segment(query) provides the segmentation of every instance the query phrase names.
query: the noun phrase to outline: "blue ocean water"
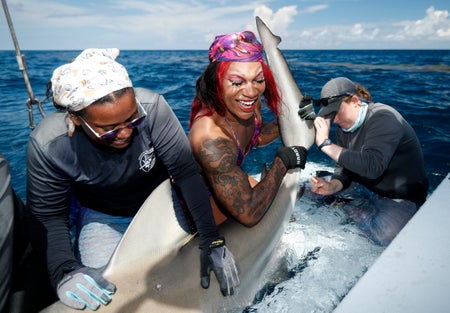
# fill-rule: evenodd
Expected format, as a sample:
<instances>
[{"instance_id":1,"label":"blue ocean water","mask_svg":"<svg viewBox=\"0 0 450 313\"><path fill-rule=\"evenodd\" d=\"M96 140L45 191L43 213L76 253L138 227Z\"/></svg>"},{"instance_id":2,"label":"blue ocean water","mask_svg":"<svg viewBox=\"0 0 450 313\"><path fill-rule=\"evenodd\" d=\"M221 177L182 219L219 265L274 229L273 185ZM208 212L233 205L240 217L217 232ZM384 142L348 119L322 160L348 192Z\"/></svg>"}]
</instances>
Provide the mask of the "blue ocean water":
<instances>
[{"instance_id":1,"label":"blue ocean water","mask_svg":"<svg viewBox=\"0 0 450 313\"><path fill-rule=\"evenodd\" d=\"M431 193L450 170L450 128L448 120L450 116L450 50L329 50L299 51L289 50L283 52L294 76L302 92L319 98L321 86L333 77L346 76L368 88L375 101L391 105L403 114L415 130L422 144ZM382 250L361 237L357 229L347 222L340 212L331 210L325 205L304 198L299 201L294 212L295 221L290 224L283 238L278 254L290 270L291 276L280 279L276 274L268 279L277 282L261 300L246 311L253 312L270 312L275 311L300 312L289 308L303 307L303 312L330 312ZM196 80L207 65L207 51L122 51L118 61L126 66L135 86L146 87L164 95L187 131L188 119ZM17 66L15 51L0 51L0 88L2 95L0 106L0 150L9 160L12 170L12 186L25 201L26 163L26 147L30 129L26 103L28 96L23 77ZM69 61L81 51L22 51L26 57L29 77L36 98L43 101L45 96L46 85L56 67ZM262 162L271 162L276 149L277 142L265 148L253 151L243 165L250 174L258 176ZM309 154L307 167L301 176L305 181L317 170L332 169L332 162L313 147ZM44 101L44 109L48 115L54 110L50 101ZM37 125L42 118L34 106L34 121ZM266 117L270 119L270 113L265 112Z\"/></svg>"},{"instance_id":2,"label":"blue ocean water","mask_svg":"<svg viewBox=\"0 0 450 313\"><path fill-rule=\"evenodd\" d=\"M402 113L414 128L422 144L432 191L450 170L450 129L448 121L450 114L450 51L446 50L326 50L300 51L288 50L283 52L294 76L303 93L319 98L321 86L332 77L346 76L368 88L376 101L392 105ZM127 67L135 86L147 87L163 94L166 98L187 130L187 122L196 79L207 65L207 56L205 51L122 51L118 60ZM0 150L10 161L13 172L12 185L21 196L25 198L25 149L30 131L26 103L28 95L22 74L17 65L15 51L0 51L0 65L2 100L0 107ZM22 51L25 56L31 85L37 99L44 101L46 85L56 67L69 61L77 55L80 51ZM273 145L264 150L255 152L245 166L251 173L259 172L260 156L271 155L277 146ZM309 160L316 162L330 164L324 156L312 149ZM46 100L44 107L46 113L51 113L53 108L50 102ZM40 115L34 105L34 116L36 125L40 120Z\"/></svg>"}]
</instances>

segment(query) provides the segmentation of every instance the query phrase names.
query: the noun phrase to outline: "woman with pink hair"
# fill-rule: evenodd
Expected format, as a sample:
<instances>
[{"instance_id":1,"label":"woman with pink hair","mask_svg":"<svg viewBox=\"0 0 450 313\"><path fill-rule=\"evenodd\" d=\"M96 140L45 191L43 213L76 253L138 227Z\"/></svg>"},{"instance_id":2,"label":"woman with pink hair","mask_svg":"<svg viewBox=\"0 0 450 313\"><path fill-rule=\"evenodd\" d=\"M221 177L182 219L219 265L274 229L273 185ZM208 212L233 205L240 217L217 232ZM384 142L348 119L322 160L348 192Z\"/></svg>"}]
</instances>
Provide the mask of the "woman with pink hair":
<instances>
[{"instance_id":1,"label":"woman with pink hair","mask_svg":"<svg viewBox=\"0 0 450 313\"><path fill-rule=\"evenodd\" d=\"M263 99L276 118L279 112L281 101L274 78L270 69L263 61L263 47L252 31L242 32L216 36L209 50L209 65L197 81L196 92L191 109L190 124L190 139L191 147L212 195L212 204L216 223L219 224L231 217L247 227L252 227L260 221L267 211L278 190L284 176L289 169L305 166L307 150L301 146L280 147L267 174L259 182L245 172L240 165L253 147L264 146L275 140L279 135L277 119L264 123L261 113Z\"/></svg>"}]
</instances>

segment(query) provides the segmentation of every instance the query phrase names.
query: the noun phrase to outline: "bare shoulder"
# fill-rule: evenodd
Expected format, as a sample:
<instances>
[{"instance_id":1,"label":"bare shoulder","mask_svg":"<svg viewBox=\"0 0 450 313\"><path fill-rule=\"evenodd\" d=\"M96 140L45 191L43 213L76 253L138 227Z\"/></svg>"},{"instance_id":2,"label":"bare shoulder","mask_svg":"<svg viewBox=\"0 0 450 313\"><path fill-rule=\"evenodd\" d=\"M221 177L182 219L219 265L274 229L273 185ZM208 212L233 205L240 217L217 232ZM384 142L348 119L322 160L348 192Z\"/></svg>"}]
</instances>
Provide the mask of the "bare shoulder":
<instances>
[{"instance_id":1,"label":"bare shoulder","mask_svg":"<svg viewBox=\"0 0 450 313\"><path fill-rule=\"evenodd\" d=\"M196 145L204 140L215 137L220 136L224 133L223 132L216 122L212 117L208 116L204 116L195 121L190 130L189 137L190 142L191 140L191 146L194 142Z\"/></svg>"},{"instance_id":2,"label":"bare shoulder","mask_svg":"<svg viewBox=\"0 0 450 313\"><path fill-rule=\"evenodd\" d=\"M206 116L202 117L195 121L190 130L189 139L193 148L198 147L202 145L207 141L214 141L219 139L226 140L232 140L230 135L221 125L218 118L214 116Z\"/></svg>"}]
</instances>

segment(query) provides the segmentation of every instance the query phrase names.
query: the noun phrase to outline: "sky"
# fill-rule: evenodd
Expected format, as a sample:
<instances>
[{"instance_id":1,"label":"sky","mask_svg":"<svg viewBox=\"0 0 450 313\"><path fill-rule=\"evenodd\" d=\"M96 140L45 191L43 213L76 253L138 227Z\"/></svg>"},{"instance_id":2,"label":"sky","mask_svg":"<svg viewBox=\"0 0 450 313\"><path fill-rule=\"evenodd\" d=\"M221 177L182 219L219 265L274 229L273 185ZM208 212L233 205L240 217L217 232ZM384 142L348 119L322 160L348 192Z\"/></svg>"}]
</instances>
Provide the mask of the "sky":
<instances>
[{"instance_id":1,"label":"sky","mask_svg":"<svg viewBox=\"0 0 450 313\"><path fill-rule=\"evenodd\" d=\"M207 50L215 35L250 29L256 31L255 16L259 16L275 34L282 38L281 49L450 49L450 1L446 0L268 0L257 1L227 0L76 0L6 0L20 49L25 50L82 50L86 48L99 48L114 47L124 50L179 50L184 49ZM0 50L15 50L4 12L0 16Z\"/></svg>"}]
</instances>

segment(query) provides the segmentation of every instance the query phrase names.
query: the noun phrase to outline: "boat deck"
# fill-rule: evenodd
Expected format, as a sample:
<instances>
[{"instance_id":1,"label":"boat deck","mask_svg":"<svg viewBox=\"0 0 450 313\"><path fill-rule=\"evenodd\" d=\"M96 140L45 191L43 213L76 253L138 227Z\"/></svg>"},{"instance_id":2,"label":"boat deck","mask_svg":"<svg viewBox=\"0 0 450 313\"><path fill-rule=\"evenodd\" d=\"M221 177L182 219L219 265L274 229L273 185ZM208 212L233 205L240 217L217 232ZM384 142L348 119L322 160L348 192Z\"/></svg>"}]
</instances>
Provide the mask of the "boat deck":
<instances>
[{"instance_id":1,"label":"boat deck","mask_svg":"<svg viewBox=\"0 0 450 313\"><path fill-rule=\"evenodd\" d=\"M445 313L450 312L450 216L450 172L424 204L353 288L333 312L338 313L364 312L369 313L374 312L405 313L422 312Z\"/></svg>"}]
</instances>

